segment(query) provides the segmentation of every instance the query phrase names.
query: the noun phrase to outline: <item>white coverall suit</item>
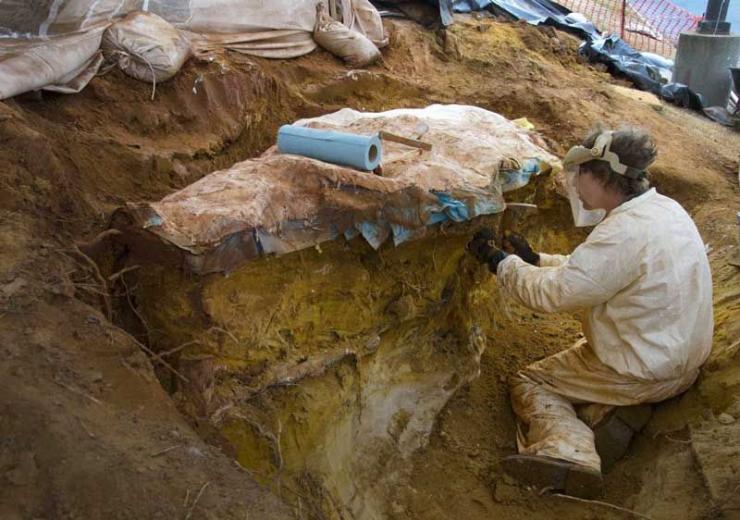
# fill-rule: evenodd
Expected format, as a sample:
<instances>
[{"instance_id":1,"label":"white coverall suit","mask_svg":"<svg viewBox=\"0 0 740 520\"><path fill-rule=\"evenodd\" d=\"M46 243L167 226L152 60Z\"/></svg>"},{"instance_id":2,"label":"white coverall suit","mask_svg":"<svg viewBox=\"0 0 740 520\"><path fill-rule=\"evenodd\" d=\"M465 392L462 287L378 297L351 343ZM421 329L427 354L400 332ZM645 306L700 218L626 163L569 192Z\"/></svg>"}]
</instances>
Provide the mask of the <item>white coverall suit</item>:
<instances>
[{"instance_id":1,"label":"white coverall suit","mask_svg":"<svg viewBox=\"0 0 740 520\"><path fill-rule=\"evenodd\" d=\"M704 244L692 219L678 203L651 190L616 207L569 256L540 254L540 267L533 266L510 254L497 268L498 281L509 294L528 307L541 312L554 312L587 309L583 324L585 338L569 349L530 365L513 377L511 388L513 407L524 428L520 428L518 441L520 453L553 457L600 470L600 459L595 449L593 431L577 417L573 404L592 403L621 406L662 401L686 390L695 380L711 349L713 332L712 281Z\"/></svg>"}]
</instances>

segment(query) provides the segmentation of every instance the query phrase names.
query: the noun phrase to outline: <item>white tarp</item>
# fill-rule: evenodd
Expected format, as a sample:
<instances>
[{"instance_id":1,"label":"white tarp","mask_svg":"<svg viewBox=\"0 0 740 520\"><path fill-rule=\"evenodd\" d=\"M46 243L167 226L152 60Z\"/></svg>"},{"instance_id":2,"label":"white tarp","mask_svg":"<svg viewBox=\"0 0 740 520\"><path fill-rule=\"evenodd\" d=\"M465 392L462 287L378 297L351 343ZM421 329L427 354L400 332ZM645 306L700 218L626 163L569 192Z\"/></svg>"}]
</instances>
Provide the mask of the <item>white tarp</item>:
<instances>
[{"instance_id":1,"label":"white tarp","mask_svg":"<svg viewBox=\"0 0 740 520\"><path fill-rule=\"evenodd\" d=\"M310 35L315 23L315 6L318 0L96 0L3 0L0 4L0 25L4 32L43 37L48 35L73 32L87 29L102 22L110 22L131 12L139 10L154 13L180 28L207 33L253 33L268 30L285 30L302 31Z\"/></svg>"},{"instance_id":2,"label":"white tarp","mask_svg":"<svg viewBox=\"0 0 740 520\"><path fill-rule=\"evenodd\" d=\"M105 25L89 31L51 37L44 40L9 40L0 42L0 100L25 92L38 89L44 89L67 93L79 92L95 76L104 58L99 48Z\"/></svg>"},{"instance_id":3,"label":"white tarp","mask_svg":"<svg viewBox=\"0 0 740 520\"><path fill-rule=\"evenodd\" d=\"M113 22L135 11L152 12L180 29L192 33L194 53L222 48L268 58L291 58L306 54L317 48L312 36L316 21L316 5L319 0L19 0L0 0L0 99L30 90L49 87L66 92L79 91L95 74L102 60L93 44L96 38L99 45L102 31ZM349 27L368 36L378 47L387 43L377 11L365 0L329 0L330 10Z\"/></svg>"},{"instance_id":4,"label":"white tarp","mask_svg":"<svg viewBox=\"0 0 740 520\"><path fill-rule=\"evenodd\" d=\"M245 45L237 50L253 50L256 55L261 51L273 57L293 57L310 52L316 47L311 37L316 21L316 6L319 0L51 0L1 0L0 5L0 38L39 37L83 31L102 23L109 23L137 10L154 13L179 28L213 37L218 42L238 43L241 39ZM387 42L379 15L368 0L323 0L329 4L331 11L349 27L365 35L379 47L383 47ZM277 56L282 47L286 47L285 56Z\"/></svg>"},{"instance_id":5,"label":"white tarp","mask_svg":"<svg viewBox=\"0 0 740 520\"><path fill-rule=\"evenodd\" d=\"M423 135L423 140L433 145L431 151L423 151L392 142L383 142L382 176L295 155L280 154L274 146L259 157L237 163L228 169L211 173L193 184L154 203L133 204L122 210L131 216L130 238L143 235L149 251L153 237L175 246L186 253L190 268L199 273L231 271L243 263L264 254L284 254L343 236L348 239L361 235L375 249L391 238L396 245L422 236L428 227L446 221L460 221L503 211L505 204L502 193L522 184L510 185L508 172L513 162L534 165L528 172L510 172L530 177L546 170L561 168L558 159L546 151L536 137L500 115L477 107L457 105L433 105L423 109L398 109L380 113L365 113L347 109L316 118L298 121L297 125L367 135L385 131L408 137Z\"/></svg>"}]
</instances>

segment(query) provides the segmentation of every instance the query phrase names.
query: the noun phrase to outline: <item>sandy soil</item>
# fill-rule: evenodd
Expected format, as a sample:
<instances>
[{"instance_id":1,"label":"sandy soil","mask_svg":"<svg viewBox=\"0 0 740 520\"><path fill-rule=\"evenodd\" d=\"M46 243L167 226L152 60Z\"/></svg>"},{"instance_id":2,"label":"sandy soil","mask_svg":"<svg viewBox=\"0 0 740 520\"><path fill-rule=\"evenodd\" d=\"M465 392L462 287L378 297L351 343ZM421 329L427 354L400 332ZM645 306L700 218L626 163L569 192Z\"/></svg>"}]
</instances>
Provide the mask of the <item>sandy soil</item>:
<instances>
[{"instance_id":1,"label":"sandy soil","mask_svg":"<svg viewBox=\"0 0 740 520\"><path fill-rule=\"evenodd\" d=\"M259 153L272 143L279 124L348 106L362 110L379 110L437 102L475 104L513 118L527 116L555 153L561 154L599 120L609 125L636 124L654 132L661 154L652 172L655 185L691 211L709 248L715 282L716 335L713 354L697 385L683 396L662 405L625 460L607 476L607 501L656 518L733 518L740 513L737 491L740 454L740 360L740 271L728 265L735 231L734 214L740 207L738 172L739 136L695 114L621 93L610 77L577 61L575 39L551 29L464 18L447 32L432 32L406 21L388 22L392 40L381 64L366 71L349 71L323 51L285 63L228 55L211 62L190 62L175 79L157 86L156 100L149 101L150 86L115 72L95 79L79 96L29 95L0 103L0 342L3 362L0 366L0 518L291 518L298 513L274 490L263 488L219 450L204 443L179 414L155 376L134 329L112 312L125 294L107 292L109 282L74 249L75 241L87 241L106 228L112 211L126 201L155 200L211 171ZM514 428L504 379L521 365L567 347L579 334L575 316L541 316L511 304L502 304L490 280L490 297L479 302L504 308L483 358L482 376L457 394L440 417L429 446L414 455L411 482L388 498L389 518L623 518L627 515L601 506L539 496L504 478L497 464L501 456L514 451ZM542 251L565 252L584 236L571 230L563 212L556 209L520 226Z\"/></svg>"}]
</instances>

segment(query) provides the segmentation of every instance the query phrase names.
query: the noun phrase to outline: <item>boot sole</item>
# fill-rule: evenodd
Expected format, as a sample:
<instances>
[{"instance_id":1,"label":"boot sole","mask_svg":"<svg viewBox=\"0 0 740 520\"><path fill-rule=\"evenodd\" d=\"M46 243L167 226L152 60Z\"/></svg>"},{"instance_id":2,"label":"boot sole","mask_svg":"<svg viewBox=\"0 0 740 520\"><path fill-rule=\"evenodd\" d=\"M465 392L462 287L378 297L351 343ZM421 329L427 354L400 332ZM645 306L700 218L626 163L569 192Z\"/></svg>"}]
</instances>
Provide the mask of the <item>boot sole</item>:
<instances>
[{"instance_id":1,"label":"boot sole","mask_svg":"<svg viewBox=\"0 0 740 520\"><path fill-rule=\"evenodd\" d=\"M576 464L552 458L532 455L513 455L502 459L502 467L506 473L522 483L532 486L540 490L562 492L568 495L581 498L592 498L600 496L603 490L603 480L600 472L590 468Z\"/></svg>"}]
</instances>

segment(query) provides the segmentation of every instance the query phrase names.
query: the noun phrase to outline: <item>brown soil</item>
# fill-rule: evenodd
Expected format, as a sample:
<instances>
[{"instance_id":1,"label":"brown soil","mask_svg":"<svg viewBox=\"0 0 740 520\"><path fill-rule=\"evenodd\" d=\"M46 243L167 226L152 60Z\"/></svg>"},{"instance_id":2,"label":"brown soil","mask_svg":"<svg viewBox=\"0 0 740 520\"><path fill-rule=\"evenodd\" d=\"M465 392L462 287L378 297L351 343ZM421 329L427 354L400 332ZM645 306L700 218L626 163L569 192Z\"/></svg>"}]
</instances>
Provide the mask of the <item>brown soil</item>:
<instances>
[{"instance_id":1,"label":"brown soil","mask_svg":"<svg viewBox=\"0 0 740 520\"><path fill-rule=\"evenodd\" d=\"M432 33L407 21L388 22L392 40L382 64L365 71L349 71L323 51L292 61L269 61L230 55L208 62L190 62L175 79L157 86L156 101L149 101L150 87L116 72L97 78L79 96L25 96L0 103L0 333L3 362L0 368L0 481L0 518L286 518L324 514L297 510L295 498L261 486L222 452L204 442L176 410L139 345L146 335L123 315L107 315L107 308L122 309L136 289L107 283L72 246L106 229L111 212L126 201L155 200L211 171L256 154L272 144L279 124L345 107L374 111L439 102L475 104L513 118L526 116L541 132L554 153L561 154L599 120L609 125L634 124L651 130L659 143L660 157L652 173L657 189L681 202L692 213L709 248L715 283L716 334L713 354L695 388L660 407L627 456L607 477L607 501L656 518L732 518L740 509L737 495L740 421L716 420L722 412L740 420L740 342L740 271L728 265L735 233L734 214L740 207L737 172L740 137L694 114L626 96L612 86L615 80L575 60L577 41L552 29L465 18L447 32ZM534 493L504 478L497 464L502 455L514 452L514 427L504 379L520 366L569 346L580 330L575 317L537 315L503 299L490 279L482 284L478 304L496 310L480 377L458 392L438 419L430 443L413 456L408 484L388 493L388 518L624 518L626 513ZM544 251L566 252L583 237L569 226L561 203L519 227ZM108 276L114 258L100 268Z\"/></svg>"}]
</instances>

